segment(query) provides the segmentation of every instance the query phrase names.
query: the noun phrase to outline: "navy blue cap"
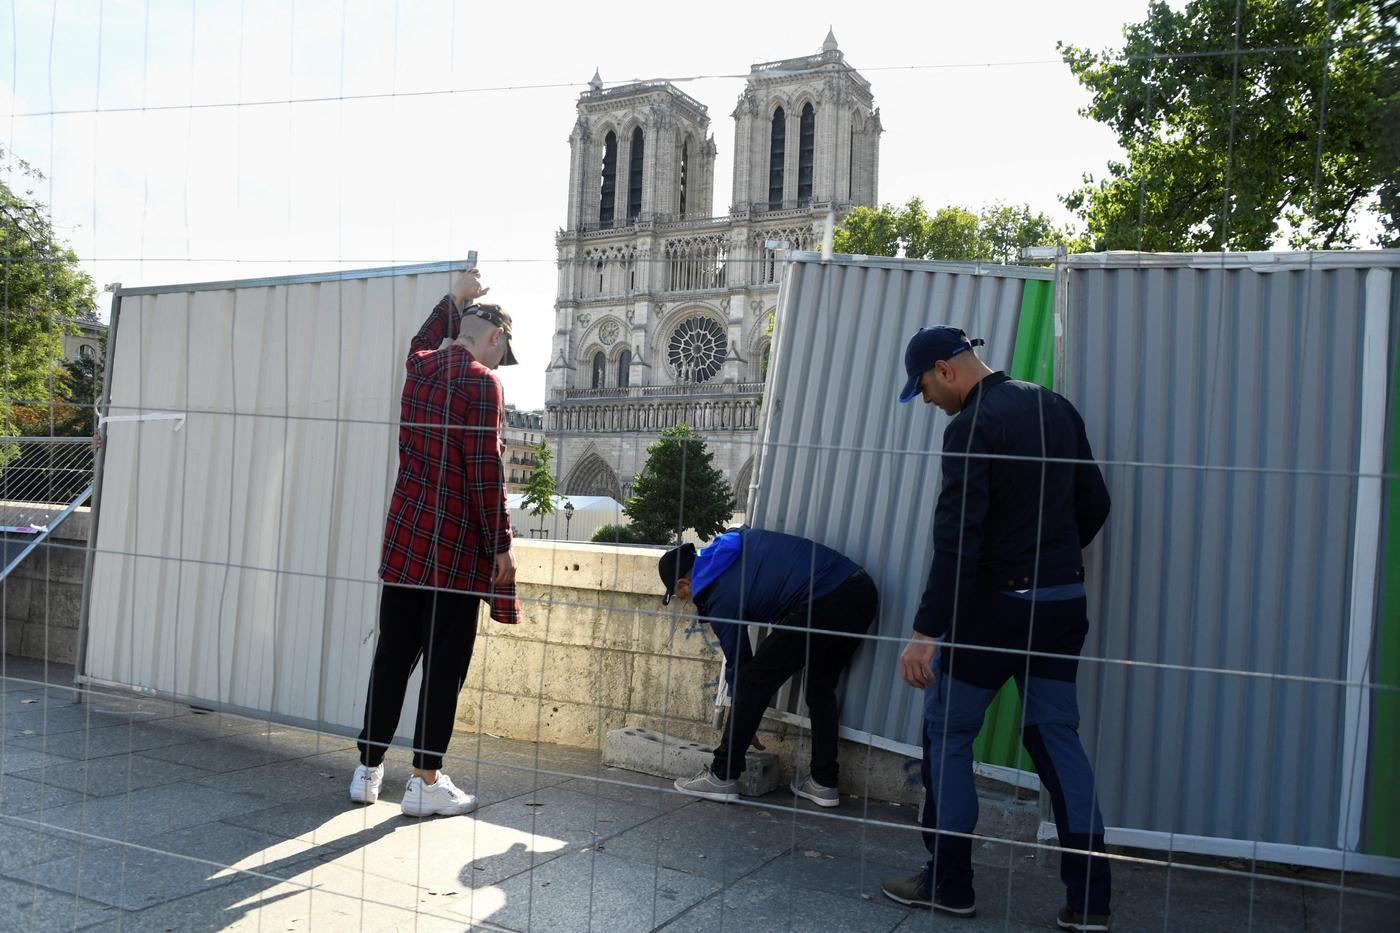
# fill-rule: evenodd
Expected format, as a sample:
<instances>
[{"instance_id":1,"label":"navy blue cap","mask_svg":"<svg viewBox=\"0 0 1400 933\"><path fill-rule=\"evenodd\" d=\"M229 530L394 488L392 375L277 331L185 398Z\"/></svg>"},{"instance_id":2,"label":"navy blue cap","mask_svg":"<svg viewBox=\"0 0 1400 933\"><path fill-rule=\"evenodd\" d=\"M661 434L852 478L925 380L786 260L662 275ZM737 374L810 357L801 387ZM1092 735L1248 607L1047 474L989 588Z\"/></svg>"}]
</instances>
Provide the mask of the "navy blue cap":
<instances>
[{"instance_id":1,"label":"navy blue cap","mask_svg":"<svg viewBox=\"0 0 1400 933\"><path fill-rule=\"evenodd\" d=\"M905 366L908 379L899 397L899 403L906 403L920 393L918 383L923 373L932 368L937 362L948 360L963 352L985 344L981 338L969 340L963 330L949 325L937 325L929 328L921 328L908 342L905 354Z\"/></svg>"},{"instance_id":2,"label":"navy blue cap","mask_svg":"<svg viewBox=\"0 0 1400 933\"><path fill-rule=\"evenodd\" d=\"M663 600L663 605L669 605L674 596L678 581L689 577L695 562L697 554L694 544L686 543L669 550L658 559L659 574L666 590Z\"/></svg>"}]
</instances>

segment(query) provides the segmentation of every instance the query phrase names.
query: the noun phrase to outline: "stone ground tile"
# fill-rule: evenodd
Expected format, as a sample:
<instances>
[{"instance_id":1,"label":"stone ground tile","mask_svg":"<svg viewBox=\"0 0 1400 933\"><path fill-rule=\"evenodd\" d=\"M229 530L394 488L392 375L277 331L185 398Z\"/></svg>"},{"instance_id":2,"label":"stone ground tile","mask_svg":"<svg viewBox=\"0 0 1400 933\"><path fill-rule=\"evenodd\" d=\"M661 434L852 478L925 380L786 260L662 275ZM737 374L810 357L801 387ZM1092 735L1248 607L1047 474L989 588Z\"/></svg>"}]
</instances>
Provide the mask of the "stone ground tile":
<instances>
[{"instance_id":1,"label":"stone ground tile","mask_svg":"<svg viewBox=\"0 0 1400 933\"><path fill-rule=\"evenodd\" d=\"M54 828L86 833L116 841L142 842L155 835L255 810L262 802L256 798L190 783L178 783L108 798L93 799L45 811L44 822Z\"/></svg>"},{"instance_id":2,"label":"stone ground tile","mask_svg":"<svg viewBox=\"0 0 1400 933\"><path fill-rule=\"evenodd\" d=\"M333 797L348 805L348 789L349 776L330 771L321 771L294 766L291 761L214 774L186 769L194 772L194 783L244 794L257 799L259 809L314 797Z\"/></svg>"},{"instance_id":3,"label":"stone ground tile","mask_svg":"<svg viewBox=\"0 0 1400 933\"><path fill-rule=\"evenodd\" d=\"M249 872L288 879L304 871L328 850L301 840L287 839L277 835L220 822L195 826L154 837L146 843L149 847L178 856L186 856L217 864L206 868L210 874L231 879L242 877Z\"/></svg>"},{"instance_id":4,"label":"stone ground tile","mask_svg":"<svg viewBox=\"0 0 1400 933\"><path fill-rule=\"evenodd\" d=\"M695 802L695 798L689 797L675 790L672 780L615 768L600 768L590 774L569 780L559 785L564 789L591 796L630 803L662 811L675 810Z\"/></svg>"},{"instance_id":5,"label":"stone ground tile","mask_svg":"<svg viewBox=\"0 0 1400 933\"><path fill-rule=\"evenodd\" d=\"M897 927L899 933L937 933L955 925L958 930L968 933L1000 933L1039 933L1056 929L1055 914L1064 901L1064 890L1057 877L1046 871L1034 871L1028 874L1010 873L1003 869L977 867L974 871L978 913L972 918L954 918L924 910L909 910L907 919ZM1117 923L1116 929L1133 931L1162 929L1142 921L1137 923ZM897 906L877 892L872 899Z\"/></svg>"},{"instance_id":6,"label":"stone ground tile","mask_svg":"<svg viewBox=\"0 0 1400 933\"><path fill-rule=\"evenodd\" d=\"M589 796L555 787L547 787L536 793L522 795L478 810L475 815L477 819L524 832L562 840L572 846L593 846L598 840L617 835L660 814L656 809L624 802Z\"/></svg>"},{"instance_id":7,"label":"stone ground tile","mask_svg":"<svg viewBox=\"0 0 1400 933\"><path fill-rule=\"evenodd\" d=\"M18 822L0 819L0 876L25 867L74 855L80 850L81 844L70 837L43 832Z\"/></svg>"},{"instance_id":8,"label":"stone ground tile","mask_svg":"<svg viewBox=\"0 0 1400 933\"><path fill-rule=\"evenodd\" d=\"M47 754L35 748L26 747L18 748L9 742L0 743L0 775L16 774L47 766L76 764L75 760L54 754Z\"/></svg>"},{"instance_id":9,"label":"stone ground tile","mask_svg":"<svg viewBox=\"0 0 1400 933\"><path fill-rule=\"evenodd\" d=\"M1303 891L1308 933L1361 933L1365 931L1378 931L1400 927L1400 901L1396 900L1400 892L1400 881L1389 880L1389 892L1354 887L1355 879L1349 878L1344 891L1308 887ZM1337 883L1335 876L1329 881Z\"/></svg>"},{"instance_id":10,"label":"stone ground tile","mask_svg":"<svg viewBox=\"0 0 1400 933\"><path fill-rule=\"evenodd\" d=\"M350 848L365 846L411 822L410 818L402 816L399 805L382 800L371 807L352 804L347 797L327 796L289 802L280 806L225 815L222 822L260 831L281 839L296 839L320 848L322 855L333 855Z\"/></svg>"},{"instance_id":11,"label":"stone ground tile","mask_svg":"<svg viewBox=\"0 0 1400 933\"><path fill-rule=\"evenodd\" d=\"M128 718L118 719L114 717L93 715L84 705L71 703L52 704L46 709L39 700L32 705L6 711L0 724L0 735L7 739L46 734L52 737L63 733L83 731L90 728L100 729L116 725L123 725L132 720Z\"/></svg>"},{"instance_id":12,"label":"stone ground tile","mask_svg":"<svg viewBox=\"0 0 1400 933\"><path fill-rule=\"evenodd\" d=\"M287 728L277 723L215 711L203 712L182 705L165 723L172 728L200 738L248 735L271 730L275 731ZM313 752L316 747L314 740L306 744ZM337 744L326 748L340 747L340 740L336 739Z\"/></svg>"},{"instance_id":13,"label":"stone ground tile","mask_svg":"<svg viewBox=\"0 0 1400 933\"><path fill-rule=\"evenodd\" d=\"M162 786L208 775L206 772L137 754L129 755L122 754L83 762L53 757L40 767L14 772L17 777L87 794L89 798L108 797L146 788Z\"/></svg>"},{"instance_id":14,"label":"stone ground tile","mask_svg":"<svg viewBox=\"0 0 1400 933\"><path fill-rule=\"evenodd\" d=\"M1113 864L1114 914L1120 928L1132 929L1147 921L1181 933L1198 933L1222 929L1290 932L1305 930L1303 886L1284 880L1260 876L1252 886L1247 878L1220 874L1216 866L1201 868L1179 863L1172 866L1169 873L1166 868L1121 862Z\"/></svg>"},{"instance_id":15,"label":"stone ground tile","mask_svg":"<svg viewBox=\"0 0 1400 933\"><path fill-rule=\"evenodd\" d=\"M209 771L224 772L248 769L304 756L299 749L286 743L265 741L262 737L251 734L189 741L190 737L175 733L181 736L181 742L146 751L147 756Z\"/></svg>"},{"instance_id":16,"label":"stone ground tile","mask_svg":"<svg viewBox=\"0 0 1400 933\"><path fill-rule=\"evenodd\" d=\"M397 819L384 824L387 832L365 845L339 851L322 859L343 868L363 872L421 887L437 896L473 898L472 892L538 866L571 850L560 840L496 825L470 815L450 818L442 817L416 821Z\"/></svg>"},{"instance_id":17,"label":"stone ground tile","mask_svg":"<svg viewBox=\"0 0 1400 933\"><path fill-rule=\"evenodd\" d=\"M862 801L853 804L844 798L841 807L815 812L800 811L796 831L792 834L796 845L828 851L841 850L852 853L860 853L868 860L888 865L908 865L911 872L928 858L919 828L915 822L917 809ZM776 813L776 822L791 821L791 813Z\"/></svg>"},{"instance_id":18,"label":"stone ground tile","mask_svg":"<svg viewBox=\"0 0 1400 933\"><path fill-rule=\"evenodd\" d=\"M78 792L22 778L15 775L0 775L0 812L9 815L34 815L41 820L45 812L83 800L83 795Z\"/></svg>"},{"instance_id":19,"label":"stone ground tile","mask_svg":"<svg viewBox=\"0 0 1400 933\"><path fill-rule=\"evenodd\" d=\"M105 905L33 884L0 877L0 930L61 930L81 928L115 916L118 912Z\"/></svg>"},{"instance_id":20,"label":"stone ground tile","mask_svg":"<svg viewBox=\"0 0 1400 933\"><path fill-rule=\"evenodd\" d=\"M312 889L311 911L318 914L340 911L353 913L363 900L366 912L372 914L375 909L392 909L398 913L389 923L401 923L416 915L429 914L438 919L451 919L454 915L452 909L462 897L442 891L436 891L361 871L337 862L316 862L291 879L291 883L306 885ZM314 929L339 929L313 915L310 919ZM361 927L375 927L385 925L371 916L362 921Z\"/></svg>"},{"instance_id":21,"label":"stone ground tile","mask_svg":"<svg viewBox=\"0 0 1400 933\"><path fill-rule=\"evenodd\" d=\"M218 875L218 868L201 862L143 848L119 846L96 850L86 850L68 858L32 866L10 873L15 879L41 884L56 890L129 911L139 910L233 881L233 875Z\"/></svg>"},{"instance_id":22,"label":"stone ground tile","mask_svg":"<svg viewBox=\"0 0 1400 933\"><path fill-rule=\"evenodd\" d=\"M483 926L475 925L462 918L439 918L430 914L418 914L410 921L394 924L373 933L499 933L501 927L495 924Z\"/></svg>"},{"instance_id":23,"label":"stone ground tile","mask_svg":"<svg viewBox=\"0 0 1400 933\"><path fill-rule=\"evenodd\" d=\"M0 666L0 691L6 694L29 692L40 694L47 692L52 700L64 696L70 700L82 690L74 685L71 666L50 665L46 672L42 661L5 655Z\"/></svg>"},{"instance_id":24,"label":"stone ground tile","mask_svg":"<svg viewBox=\"0 0 1400 933\"><path fill-rule=\"evenodd\" d=\"M816 933L823 931L859 931L863 933L888 933L907 919L908 911L888 901L852 899L817 891L785 889L750 879L738 882L688 910L663 927L664 933L746 933L753 930L786 930Z\"/></svg>"},{"instance_id":25,"label":"stone ground tile","mask_svg":"<svg viewBox=\"0 0 1400 933\"><path fill-rule=\"evenodd\" d=\"M858 852L842 849L828 850L802 848L789 854L777 857L756 871L752 877L778 886L800 889L812 889L858 900L862 894L880 897L880 881L893 877L907 876L912 873L908 866L891 866L865 860Z\"/></svg>"},{"instance_id":26,"label":"stone ground tile","mask_svg":"<svg viewBox=\"0 0 1400 933\"><path fill-rule=\"evenodd\" d=\"M793 849L790 842L745 818L741 808L708 805L703 801L694 801L691 805L657 817L600 844L608 854L644 864L655 864L727 883L734 882Z\"/></svg>"},{"instance_id":27,"label":"stone ground tile","mask_svg":"<svg viewBox=\"0 0 1400 933\"><path fill-rule=\"evenodd\" d=\"M26 732L54 736L64 733L100 729L137 723L169 723L170 719L161 713L138 709L129 709L99 702L77 703L67 699L57 703L51 699L46 709L41 698L35 698L29 704L20 699L18 708L5 710L1 726L5 736L18 736Z\"/></svg>"},{"instance_id":28,"label":"stone ground tile","mask_svg":"<svg viewBox=\"0 0 1400 933\"><path fill-rule=\"evenodd\" d=\"M332 931L386 928L395 924L412 924L414 917L411 909L379 904L360 898L310 890L305 882L272 882L265 879L244 878L206 891L164 903L87 928L84 933L211 933L215 931Z\"/></svg>"},{"instance_id":29,"label":"stone ground tile","mask_svg":"<svg viewBox=\"0 0 1400 933\"><path fill-rule=\"evenodd\" d=\"M148 751L159 747L188 742L188 736L161 726L159 722L112 726L46 736L36 735L5 740L7 745L14 748L54 754L73 759L105 758L114 755Z\"/></svg>"},{"instance_id":30,"label":"stone ground tile","mask_svg":"<svg viewBox=\"0 0 1400 933\"><path fill-rule=\"evenodd\" d=\"M472 918L513 929L559 933L600 930L621 933L654 929L719 889L717 884L709 879L616 858L601 852L574 852L498 885L505 902L497 909L484 909L480 899L474 906Z\"/></svg>"}]
</instances>

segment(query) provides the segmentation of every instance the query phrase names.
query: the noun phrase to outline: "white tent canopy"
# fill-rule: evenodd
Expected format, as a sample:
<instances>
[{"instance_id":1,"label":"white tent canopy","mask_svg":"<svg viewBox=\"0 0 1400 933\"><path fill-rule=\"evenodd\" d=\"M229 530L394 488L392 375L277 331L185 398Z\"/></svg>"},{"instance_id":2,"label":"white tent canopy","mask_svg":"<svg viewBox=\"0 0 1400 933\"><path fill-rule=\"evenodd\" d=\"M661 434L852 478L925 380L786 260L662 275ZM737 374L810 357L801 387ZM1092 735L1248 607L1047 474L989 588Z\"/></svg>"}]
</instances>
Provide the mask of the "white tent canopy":
<instances>
[{"instance_id":1,"label":"white tent canopy","mask_svg":"<svg viewBox=\"0 0 1400 933\"><path fill-rule=\"evenodd\" d=\"M627 524L629 519L622 513L623 504L607 496L553 496L553 514L543 517L532 515L524 502L524 494L515 493L507 496L507 506L510 512L513 530L518 538L545 538L553 540L589 541L596 529L609 524ZM573 508L572 518L566 519L565 505L571 503Z\"/></svg>"}]
</instances>

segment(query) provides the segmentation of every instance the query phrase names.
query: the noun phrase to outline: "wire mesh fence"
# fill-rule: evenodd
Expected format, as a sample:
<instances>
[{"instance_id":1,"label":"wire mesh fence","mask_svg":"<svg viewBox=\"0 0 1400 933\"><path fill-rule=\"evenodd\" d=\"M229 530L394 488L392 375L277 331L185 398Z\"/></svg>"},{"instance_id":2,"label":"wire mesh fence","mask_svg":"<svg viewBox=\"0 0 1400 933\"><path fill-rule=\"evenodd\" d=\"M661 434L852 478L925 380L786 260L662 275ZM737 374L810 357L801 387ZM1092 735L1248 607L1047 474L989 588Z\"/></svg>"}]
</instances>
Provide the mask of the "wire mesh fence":
<instances>
[{"instance_id":1,"label":"wire mesh fence","mask_svg":"<svg viewBox=\"0 0 1400 933\"><path fill-rule=\"evenodd\" d=\"M977 881L975 930L1046 929L1067 899L1058 874L1084 859L1112 867L1116 929L1370 930L1388 927L1400 896L1394 780L1400 677L1396 664L1397 299L1395 254L1064 255L1050 268L818 257L824 218L809 200L747 203L739 220L631 210L632 191L613 177L619 213L604 230L582 218L559 236L560 255L497 261L559 265L560 282L545 426L567 489L628 500L660 430L690 425L709 443L748 525L830 544L868 571L882 607L843 675L837 806L788 791L815 754L811 682L799 674L773 698L748 760L747 793L723 807L673 786L711 758L748 663L722 626L737 622L751 647L793 636L809 673L822 651L803 617L701 619L685 601L661 607L656 551L559 539L515 541L519 626L473 619L460 672L427 650L406 685L376 802L355 807L352 774L376 756L364 736L375 647L400 620L383 617L380 549L405 430L465 446L464 432L398 415L409 342L463 263L116 290L97 461L90 438L0 438L0 524L33 531L102 475L88 528L59 527L1 582L0 927L96 929L910 930L939 928L946 916L890 898L927 861L922 767L933 739L927 695L900 682L900 664L928 573L937 491L959 467L1025 457L941 449L946 418L893 407L905 339L919 324L952 323L986 339L991 366L1073 400L1115 503L1103 535L1085 554L1088 637L1072 652L1015 644L980 646L1012 667L1077 664L1083 743L1108 847L1060 837L1064 796L1022 689L1005 683L972 747L984 802L974 830L939 828L943 843L967 842ZM420 688L445 680L461 686L442 768L477 799L472 814L429 821L406 817L427 748L414 733ZM1202 54L1232 65L1228 107L1241 109L1239 58L1327 62L1356 43L1240 47L1238 3L1234 47L1201 51L1139 49L1129 62ZM523 89L473 88L142 106L143 115L317 105ZM91 108L27 107L12 120L121 114L100 101ZM1029 458L1043 474L1091 462L1042 454ZM1233 180L1226 160L1219 238L1226 243ZM461 599L463 587L426 586L430 606ZM802 67L757 66L765 80L807 75ZM790 173L806 165L795 112ZM1137 224L1140 245L1150 238L1145 185ZM29 321L6 300L5 328ZM500 591L476 584L468 595L489 603ZM435 526L431 544L462 542ZM616 246L654 238L650 252Z\"/></svg>"}]
</instances>

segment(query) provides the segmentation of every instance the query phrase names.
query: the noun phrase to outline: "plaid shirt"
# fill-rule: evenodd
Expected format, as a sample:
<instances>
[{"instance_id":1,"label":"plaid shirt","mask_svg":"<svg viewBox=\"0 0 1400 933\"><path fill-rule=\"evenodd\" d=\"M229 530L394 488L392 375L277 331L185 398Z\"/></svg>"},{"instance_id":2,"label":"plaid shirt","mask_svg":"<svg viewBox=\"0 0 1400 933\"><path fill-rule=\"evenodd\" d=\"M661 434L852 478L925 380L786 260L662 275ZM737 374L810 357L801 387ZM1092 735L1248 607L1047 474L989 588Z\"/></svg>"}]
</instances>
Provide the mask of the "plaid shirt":
<instances>
[{"instance_id":1,"label":"plaid shirt","mask_svg":"<svg viewBox=\"0 0 1400 933\"><path fill-rule=\"evenodd\" d=\"M458 344L438 350L442 338L457 338L461 316L449 294L440 301L413 340L406 363L407 373L402 395L398 472L386 522L380 576L385 583L466 591L489 598L491 616L502 623L518 623L520 610L514 586L496 589L491 583L495 555L510 549L512 542L505 494L501 430L504 419L503 392L495 375Z\"/></svg>"}]
</instances>

